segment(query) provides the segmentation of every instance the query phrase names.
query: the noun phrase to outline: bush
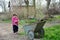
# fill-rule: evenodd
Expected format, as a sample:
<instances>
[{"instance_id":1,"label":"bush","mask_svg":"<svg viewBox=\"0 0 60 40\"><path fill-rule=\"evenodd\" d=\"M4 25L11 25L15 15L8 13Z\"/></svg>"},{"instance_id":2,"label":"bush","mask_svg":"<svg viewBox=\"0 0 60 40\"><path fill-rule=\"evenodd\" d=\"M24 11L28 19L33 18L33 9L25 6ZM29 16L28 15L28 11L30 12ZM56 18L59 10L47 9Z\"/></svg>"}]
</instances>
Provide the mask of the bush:
<instances>
[{"instance_id":1,"label":"bush","mask_svg":"<svg viewBox=\"0 0 60 40\"><path fill-rule=\"evenodd\" d=\"M38 20L34 19L30 19L25 21L27 22L25 23L31 23L29 24L34 23Z\"/></svg>"},{"instance_id":2,"label":"bush","mask_svg":"<svg viewBox=\"0 0 60 40\"><path fill-rule=\"evenodd\" d=\"M60 19L60 15L54 16L56 17L56 19Z\"/></svg>"},{"instance_id":3,"label":"bush","mask_svg":"<svg viewBox=\"0 0 60 40\"><path fill-rule=\"evenodd\" d=\"M57 25L53 26L49 28L45 28L45 33L44 40L60 40L60 25Z\"/></svg>"}]
</instances>

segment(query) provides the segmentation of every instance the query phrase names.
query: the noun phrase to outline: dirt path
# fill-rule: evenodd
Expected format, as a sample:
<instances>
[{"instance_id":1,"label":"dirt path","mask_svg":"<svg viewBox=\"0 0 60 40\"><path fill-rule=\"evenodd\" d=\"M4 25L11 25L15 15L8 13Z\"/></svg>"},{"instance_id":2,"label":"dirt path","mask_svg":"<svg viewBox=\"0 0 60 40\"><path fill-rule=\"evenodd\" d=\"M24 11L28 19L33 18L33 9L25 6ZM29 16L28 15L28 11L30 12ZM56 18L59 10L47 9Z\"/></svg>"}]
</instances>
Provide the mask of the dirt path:
<instances>
[{"instance_id":1,"label":"dirt path","mask_svg":"<svg viewBox=\"0 0 60 40\"><path fill-rule=\"evenodd\" d=\"M60 25L60 22L58 21L54 21L52 22L47 22L44 26L44 28L53 26L54 25Z\"/></svg>"},{"instance_id":2,"label":"dirt path","mask_svg":"<svg viewBox=\"0 0 60 40\"><path fill-rule=\"evenodd\" d=\"M28 40L26 36L22 36L15 34L13 34L12 29L12 27L10 23L0 23L0 40ZM19 30L21 31L20 28ZM37 40L39 39L34 39Z\"/></svg>"},{"instance_id":3,"label":"dirt path","mask_svg":"<svg viewBox=\"0 0 60 40\"><path fill-rule=\"evenodd\" d=\"M13 34L12 29L12 28L11 24L4 23L0 23L0 40L26 40L28 39L24 36L22 36L15 34Z\"/></svg>"}]
</instances>

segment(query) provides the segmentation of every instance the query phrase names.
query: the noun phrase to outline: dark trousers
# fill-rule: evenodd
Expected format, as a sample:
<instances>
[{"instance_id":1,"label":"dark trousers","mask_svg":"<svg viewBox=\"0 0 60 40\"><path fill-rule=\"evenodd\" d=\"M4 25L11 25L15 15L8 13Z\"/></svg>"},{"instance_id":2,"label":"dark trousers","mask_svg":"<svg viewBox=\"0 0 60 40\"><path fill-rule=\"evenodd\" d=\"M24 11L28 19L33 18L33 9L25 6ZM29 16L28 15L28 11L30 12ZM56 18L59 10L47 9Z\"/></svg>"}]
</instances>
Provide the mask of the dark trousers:
<instances>
[{"instance_id":1,"label":"dark trousers","mask_svg":"<svg viewBox=\"0 0 60 40\"><path fill-rule=\"evenodd\" d=\"M13 31L14 33L18 32L18 26L14 25L13 25Z\"/></svg>"}]
</instances>

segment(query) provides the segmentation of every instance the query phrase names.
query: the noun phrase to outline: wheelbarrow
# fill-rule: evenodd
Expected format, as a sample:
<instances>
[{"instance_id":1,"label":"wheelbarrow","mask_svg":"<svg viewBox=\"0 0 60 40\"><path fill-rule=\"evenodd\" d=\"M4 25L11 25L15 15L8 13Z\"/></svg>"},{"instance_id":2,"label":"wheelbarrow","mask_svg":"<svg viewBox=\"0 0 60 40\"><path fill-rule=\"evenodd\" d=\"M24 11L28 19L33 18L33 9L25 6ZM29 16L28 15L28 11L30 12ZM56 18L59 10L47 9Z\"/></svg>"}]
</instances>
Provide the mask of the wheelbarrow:
<instances>
[{"instance_id":1,"label":"wheelbarrow","mask_svg":"<svg viewBox=\"0 0 60 40\"><path fill-rule=\"evenodd\" d=\"M44 31L43 27L46 22L45 19L41 19L38 23L29 25L25 25L23 26L24 30L27 35L29 40L34 40L34 38L39 38L37 39L45 37L44 36Z\"/></svg>"}]
</instances>

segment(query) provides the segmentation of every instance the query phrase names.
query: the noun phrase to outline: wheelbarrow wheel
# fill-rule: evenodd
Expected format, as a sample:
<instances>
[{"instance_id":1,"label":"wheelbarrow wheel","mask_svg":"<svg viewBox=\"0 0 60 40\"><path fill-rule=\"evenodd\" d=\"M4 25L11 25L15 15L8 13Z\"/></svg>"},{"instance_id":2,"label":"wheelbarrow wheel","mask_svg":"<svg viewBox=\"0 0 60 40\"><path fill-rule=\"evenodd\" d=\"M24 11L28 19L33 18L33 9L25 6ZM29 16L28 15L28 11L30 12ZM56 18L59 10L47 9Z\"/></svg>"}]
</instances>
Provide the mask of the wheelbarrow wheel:
<instances>
[{"instance_id":1,"label":"wheelbarrow wheel","mask_svg":"<svg viewBox=\"0 0 60 40\"><path fill-rule=\"evenodd\" d=\"M29 40L34 40L34 32L33 31L29 31L28 36Z\"/></svg>"}]
</instances>

